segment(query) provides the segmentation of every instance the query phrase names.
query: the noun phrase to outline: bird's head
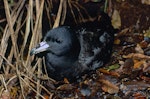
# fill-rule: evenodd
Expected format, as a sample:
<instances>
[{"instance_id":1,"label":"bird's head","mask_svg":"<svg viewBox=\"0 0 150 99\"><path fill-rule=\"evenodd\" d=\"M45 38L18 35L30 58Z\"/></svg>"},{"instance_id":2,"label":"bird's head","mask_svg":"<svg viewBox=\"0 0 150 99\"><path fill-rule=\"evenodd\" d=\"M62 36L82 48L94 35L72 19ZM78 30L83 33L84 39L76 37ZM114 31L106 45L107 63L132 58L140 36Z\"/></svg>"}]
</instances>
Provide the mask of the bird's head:
<instances>
[{"instance_id":1,"label":"bird's head","mask_svg":"<svg viewBox=\"0 0 150 99\"><path fill-rule=\"evenodd\" d=\"M79 46L78 40L76 36L74 31L68 26L60 26L62 27L55 28L49 31L45 36L42 42L39 43L36 47L32 49L30 53L31 55L36 54L43 52L47 51L46 52L54 54L58 56L64 55L70 51L70 50L75 49L72 47L76 47Z\"/></svg>"}]
</instances>

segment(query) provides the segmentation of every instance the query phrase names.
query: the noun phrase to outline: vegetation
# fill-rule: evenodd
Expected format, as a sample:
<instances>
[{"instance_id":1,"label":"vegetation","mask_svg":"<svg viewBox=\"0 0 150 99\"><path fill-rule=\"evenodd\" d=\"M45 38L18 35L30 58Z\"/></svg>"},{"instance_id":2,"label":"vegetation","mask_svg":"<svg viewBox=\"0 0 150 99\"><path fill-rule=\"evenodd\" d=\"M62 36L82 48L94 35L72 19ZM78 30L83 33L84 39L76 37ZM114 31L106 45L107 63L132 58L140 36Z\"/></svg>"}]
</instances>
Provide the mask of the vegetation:
<instances>
[{"instance_id":1,"label":"vegetation","mask_svg":"<svg viewBox=\"0 0 150 99\"><path fill-rule=\"evenodd\" d=\"M150 14L149 16L150 8L150 0L59 0L1 0L0 3L0 61L0 98L3 99L21 99L32 98L55 99L64 98L68 99L81 98L104 98L104 97L112 99L116 98L119 99L125 98L144 99L150 97L150 49L150 44L149 46L150 38ZM36 57L30 55L30 51L34 46L40 42L43 36L49 29L65 24L70 24L74 25L82 22L94 20L95 17L97 17L97 13L99 9L105 11L112 19L112 25L119 31L116 33L112 58L108 64L103 68L99 69L89 77L84 76L82 81L79 83L70 83L66 78L63 82L58 82L50 78L42 72L42 62L43 58L36 59ZM85 7L84 5L89 4L87 3L91 3ZM68 23L65 23L67 19ZM144 98L137 98L142 97Z\"/></svg>"}]
</instances>

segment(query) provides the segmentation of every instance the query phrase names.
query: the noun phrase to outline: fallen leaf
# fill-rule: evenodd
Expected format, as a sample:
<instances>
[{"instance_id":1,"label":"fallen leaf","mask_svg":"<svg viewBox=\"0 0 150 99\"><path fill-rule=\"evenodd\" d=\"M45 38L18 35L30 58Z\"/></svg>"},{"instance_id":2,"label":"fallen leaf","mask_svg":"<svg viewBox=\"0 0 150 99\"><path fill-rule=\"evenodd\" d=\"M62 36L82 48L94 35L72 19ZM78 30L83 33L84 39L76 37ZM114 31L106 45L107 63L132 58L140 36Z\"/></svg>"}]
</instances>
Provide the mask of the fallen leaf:
<instances>
[{"instance_id":1,"label":"fallen leaf","mask_svg":"<svg viewBox=\"0 0 150 99\"><path fill-rule=\"evenodd\" d=\"M112 24L115 29L119 29L121 26L121 18L119 12L116 10L114 10L112 17L112 21L111 19Z\"/></svg>"},{"instance_id":2,"label":"fallen leaf","mask_svg":"<svg viewBox=\"0 0 150 99\"><path fill-rule=\"evenodd\" d=\"M150 5L150 0L141 0L142 4L145 4Z\"/></svg>"},{"instance_id":3,"label":"fallen leaf","mask_svg":"<svg viewBox=\"0 0 150 99\"><path fill-rule=\"evenodd\" d=\"M62 90L67 91L74 89L75 87L70 84L64 84L60 86L56 89L59 90L61 90L64 91Z\"/></svg>"},{"instance_id":4,"label":"fallen leaf","mask_svg":"<svg viewBox=\"0 0 150 99\"><path fill-rule=\"evenodd\" d=\"M135 46L135 51L138 53L144 54L144 52L140 45L138 43L136 47Z\"/></svg>"},{"instance_id":5,"label":"fallen leaf","mask_svg":"<svg viewBox=\"0 0 150 99\"><path fill-rule=\"evenodd\" d=\"M146 95L145 97L142 93L136 92L138 93L134 93L133 95L134 99L146 99Z\"/></svg>"},{"instance_id":6,"label":"fallen leaf","mask_svg":"<svg viewBox=\"0 0 150 99\"><path fill-rule=\"evenodd\" d=\"M131 53L127 55L123 55L123 58L130 58L139 59L143 59L150 60L150 56L145 55L138 53Z\"/></svg>"},{"instance_id":7,"label":"fallen leaf","mask_svg":"<svg viewBox=\"0 0 150 99\"><path fill-rule=\"evenodd\" d=\"M106 68L108 71L118 69L120 67L119 64L114 64L110 66L109 66Z\"/></svg>"},{"instance_id":8,"label":"fallen leaf","mask_svg":"<svg viewBox=\"0 0 150 99\"><path fill-rule=\"evenodd\" d=\"M143 72L147 72L150 71L150 62L145 62L143 65Z\"/></svg>"},{"instance_id":9,"label":"fallen leaf","mask_svg":"<svg viewBox=\"0 0 150 99\"><path fill-rule=\"evenodd\" d=\"M110 74L110 72L106 69L100 68L99 71L105 74Z\"/></svg>"},{"instance_id":10,"label":"fallen leaf","mask_svg":"<svg viewBox=\"0 0 150 99\"><path fill-rule=\"evenodd\" d=\"M141 61L135 60L134 60L134 69L135 69L142 67L140 66L146 62L142 60Z\"/></svg>"},{"instance_id":11,"label":"fallen leaf","mask_svg":"<svg viewBox=\"0 0 150 99\"><path fill-rule=\"evenodd\" d=\"M135 90L133 91L143 90L147 90L145 89L149 88L149 83L148 83L144 81L139 81L135 80L133 81L123 82L123 85L126 89L123 90L126 91L124 90L128 91L132 91Z\"/></svg>"},{"instance_id":12,"label":"fallen leaf","mask_svg":"<svg viewBox=\"0 0 150 99\"><path fill-rule=\"evenodd\" d=\"M119 90L118 86L114 85L114 84L107 80L103 80L105 79L99 81L102 83L102 90L109 93L110 94L114 94L119 92Z\"/></svg>"},{"instance_id":13,"label":"fallen leaf","mask_svg":"<svg viewBox=\"0 0 150 99\"><path fill-rule=\"evenodd\" d=\"M114 42L114 44L119 45L121 41L119 40L121 39L115 39Z\"/></svg>"},{"instance_id":14,"label":"fallen leaf","mask_svg":"<svg viewBox=\"0 0 150 99\"><path fill-rule=\"evenodd\" d=\"M150 77L142 76L140 76L141 79L145 81L150 83Z\"/></svg>"},{"instance_id":15,"label":"fallen leaf","mask_svg":"<svg viewBox=\"0 0 150 99\"><path fill-rule=\"evenodd\" d=\"M69 84L69 82L67 78L64 78L64 82L67 84Z\"/></svg>"},{"instance_id":16,"label":"fallen leaf","mask_svg":"<svg viewBox=\"0 0 150 99\"><path fill-rule=\"evenodd\" d=\"M98 70L100 71L100 72L104 74L111 75L117 77L121 76L120 75L119 73L111 71L109 71L105 69L102 68Z\"/></svg>"}]
</instances>

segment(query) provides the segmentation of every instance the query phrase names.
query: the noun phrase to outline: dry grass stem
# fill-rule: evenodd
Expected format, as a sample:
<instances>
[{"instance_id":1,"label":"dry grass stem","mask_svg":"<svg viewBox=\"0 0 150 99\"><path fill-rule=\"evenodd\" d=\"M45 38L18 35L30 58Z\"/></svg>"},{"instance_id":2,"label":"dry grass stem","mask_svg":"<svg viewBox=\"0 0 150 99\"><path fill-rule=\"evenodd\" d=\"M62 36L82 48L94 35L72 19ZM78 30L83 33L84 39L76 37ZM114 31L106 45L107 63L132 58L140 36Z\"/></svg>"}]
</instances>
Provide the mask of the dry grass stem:
<instances>
[{"instance_id":1,"label":"dry grass stem","mask_svg":"<svg viewBox=\"0 0 150 99\"><path fill-rule=\"evenodd\" d=\"M63 3L64 0L60 0L60 4L59 7L57 14L57 16L55 22L53 26L53 28L55 28L59 26L61 16Z\"/></svg>"},{"instance_id":2,"label":"dry grass stem","mask_svg":"<svg viewBox=\"0 0 150 99\"><path fill-rule=\"evenodd\" d=\"M6 16L5 17L0 19L0 24L5 24L1 26L0 27L0 32L4 32L0 35L0 70L3 75L0 75L1 84L2 86L0 92L0 96L2 95L4 91L8 91L13 98L27 99L28 95L34 93L36 99L45 98L43 95L43 90L48 95L49 99L52 99L55 94L55 93L50 92L50 90L46 88L43 84L44 81L48 81L52 83L57 83L56 81L51 78L48 77L48 74L46 70L46 66L44 57L42 58L38 58L34 56L30 56L30 50L38 44L41 40L43 35L46 35L41 33L44 31L42 30L44 25L43 21L46 16L46 18L49 25L48 28L54 28L64 24L66 22L67 14L70 13L73 18L75 23L82 22L80 21L85 22L86 21L80 10L83 10L87 15L90 20L91 18L86 11L77 1L69 0L60 0L60 2L52 0L18 0L17 2L14 0L9 1L7 0L3 0L3 9L5 13L3 14L2 12L2 16ZM46 75L41 74L43 69L45 71ZM53 9L58 10L55 16L55 10L53 14ZM13 89L16 93L12 95L12 91ZM76 16L76 14L73 9L74 9L78 12ZM55 8L57 3L59 8ZM47 15L45 16L42 15Z\"/></svg>"}]
</instances>

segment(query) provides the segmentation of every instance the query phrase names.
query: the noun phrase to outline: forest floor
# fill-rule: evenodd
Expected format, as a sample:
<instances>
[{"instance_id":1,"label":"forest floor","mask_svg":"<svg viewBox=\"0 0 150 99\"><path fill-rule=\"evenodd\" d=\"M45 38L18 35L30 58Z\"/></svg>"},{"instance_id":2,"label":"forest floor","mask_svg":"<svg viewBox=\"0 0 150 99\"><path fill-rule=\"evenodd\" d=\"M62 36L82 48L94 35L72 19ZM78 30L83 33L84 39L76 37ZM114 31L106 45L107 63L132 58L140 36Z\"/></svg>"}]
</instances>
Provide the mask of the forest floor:
<instances>
[{"instance_id":1,"label":"forest floor","mask_svg":"<svg viewBox=\"0 0 150 99\"><path fill-rule=\"evenodd\" d=\"M53 81L49 80L44 80L44 77L40 82L40 88L36 87L39 83L36 77L29 78L23 75L19 76L19 74L15 72L10 72L14 74L8 74L5 72L0 71L0 99L22 99L22 97L26 97L26 99L33 99L37 96L47 99L150 99L150 40L150 0L110 0L107 10L108 15L111 16L112 21L112 25L118 30L115 36L113 51L110 61L105 67L99 69L95 72L89 76L84 78L80 83L71 83L66 79L62 82ZM2 27L3 28L6 24L6 16L0 15L0 19L1 31L3 31ZM81 0L87 2L91 1L94 2L98 2L102 0ZM31 82L27 84L23 81L27 79ZM0 32L0 41L4 33ZM22 84L25 83L24 85L21 85L21 81L18 81L22 79ZM1 12L4 12L3 9L1 9ZM2 56L2 53L0 53L0 56ZM36 78L37 82L34 81ZM9 69L4 67L2 68ZM11 66L11 64L7 64ZM16 76L18 76L18 80Z\"/></svg>"}]
</instances>

